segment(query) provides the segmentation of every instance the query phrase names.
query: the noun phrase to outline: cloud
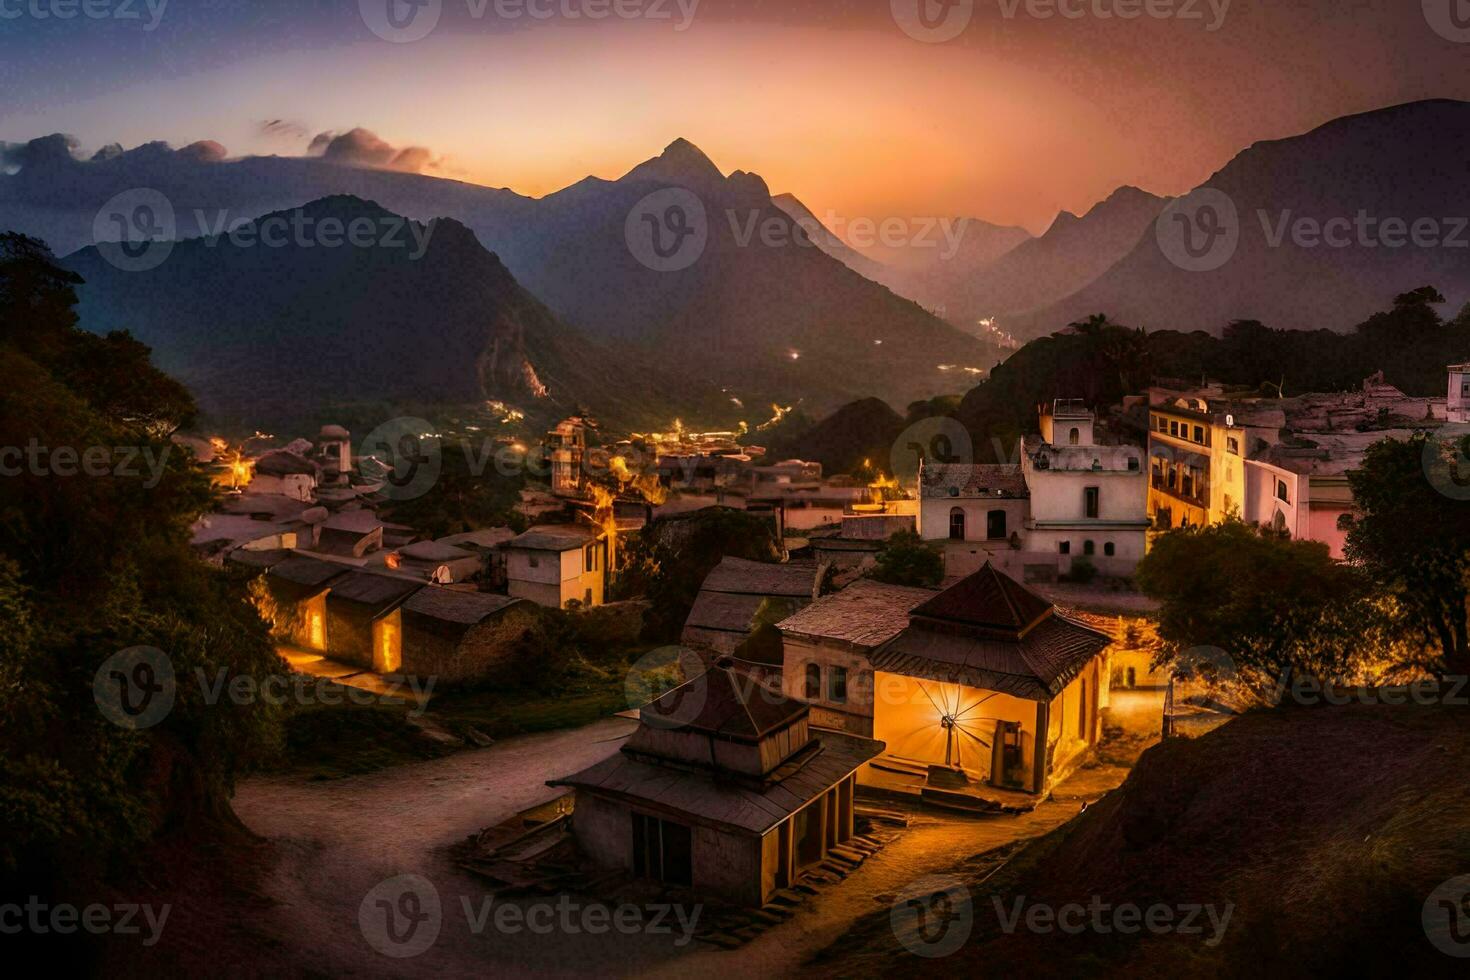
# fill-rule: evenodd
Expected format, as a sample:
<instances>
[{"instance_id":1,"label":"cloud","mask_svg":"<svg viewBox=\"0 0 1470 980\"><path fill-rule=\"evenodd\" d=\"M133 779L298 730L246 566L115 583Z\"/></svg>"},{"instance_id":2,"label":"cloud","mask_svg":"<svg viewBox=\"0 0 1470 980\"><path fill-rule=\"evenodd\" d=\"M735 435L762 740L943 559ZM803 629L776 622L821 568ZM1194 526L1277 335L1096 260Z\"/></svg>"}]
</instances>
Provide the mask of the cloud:
<instances>
[{"instance_id":1,"label":"cloud","mask_svg":"<svg viewBox=\"0 0 1470 980\"><path fill-rule=\"evenodd\" d=\"M297 141L306 139L310 133L307 127L295 121L277 118L257 122L257 132L263 136Z\"/></svg>"},{"instance_id":2,"label":"cloud","mask_svg":"<svg viewBox=\"0 0 1470 980\"><path fill-rule=\"evenodd\" d=\"M439 166L440 162L429 149L420 146L394 147L366 128L358 127L343 133L323 132L312 138L307 154L321 156L327 160L351 166L418 173Z\"/></svg>"},{"instance_id":3,"label":"cloud","mask_svg":"<svg viewBox=\"0 0 1470 980\"><path fill-rule=\"evenodd\" d=\"M228 156L225 146L211 140L196 141L176 151L168 142L152 141L127 150L117 143L105 145L84 162L90 164L138 164L156 161L178 161L207 164L221 162ZM70 135L57 133L31 140L25 143L0 143L0 169L38 172L83 164L83 160L77 156L79 141Z\"/></svg>"}]
</instances>

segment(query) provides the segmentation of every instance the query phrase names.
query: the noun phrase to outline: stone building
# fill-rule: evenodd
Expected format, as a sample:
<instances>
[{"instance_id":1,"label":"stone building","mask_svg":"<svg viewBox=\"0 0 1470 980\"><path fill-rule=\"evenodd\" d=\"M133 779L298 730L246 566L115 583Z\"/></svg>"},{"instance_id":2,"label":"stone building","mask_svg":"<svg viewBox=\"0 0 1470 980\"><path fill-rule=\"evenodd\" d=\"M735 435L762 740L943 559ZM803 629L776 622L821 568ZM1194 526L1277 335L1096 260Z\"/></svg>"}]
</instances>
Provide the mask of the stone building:
<instances>
[{"instance_id":1,"label":"stone building","mask_svg":"<svg viewBox=\"0 0 1470 980\"><path fill-rule=\"evenodd\" d=\"M490 677L510 660L516 644L535 624L538 614L532 602L505 596L427 587L411 595L401 606L402 658L399 673L424 677L437 677L441 683L452 684Z\"/></svg>"},{"instance_id":2,"label":"stone building","mask_svg":"<svg viewBox=\"0 0 1470 980\"><path fill-rule=\"evenodd\" d=\"M400 608L407 599L424 587L423 583L407 578L384 574L358 571L350 573L334 581L326 597L327 621L327 651L328 657L380 673L398 673L403 661L403 626Z\"/></svg>"},{"instance_id":3,"label":"stone building","mask_svg":"<svg viewBox=\"0 0 1470 980\"><path fill-rule=\"evenodd\" d=\"M797 883L806 869L819 864L831 849L852 837L856 771L884 747L867 738L810 729L808 706L769 691L727 659L642 708L640 724L621 749L586 770L549 782L577 790L572 825L578 845L596 863L738 905L760 907L779 890Z\"/></svg>"}]
</instances>

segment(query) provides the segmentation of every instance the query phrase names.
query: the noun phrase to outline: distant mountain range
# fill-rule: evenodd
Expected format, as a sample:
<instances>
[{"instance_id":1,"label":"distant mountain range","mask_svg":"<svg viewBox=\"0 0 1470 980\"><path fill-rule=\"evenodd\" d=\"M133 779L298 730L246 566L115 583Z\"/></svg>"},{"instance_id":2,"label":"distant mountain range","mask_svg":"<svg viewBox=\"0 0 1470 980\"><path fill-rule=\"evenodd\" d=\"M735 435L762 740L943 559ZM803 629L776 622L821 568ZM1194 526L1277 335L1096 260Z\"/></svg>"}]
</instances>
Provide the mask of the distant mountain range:
<instances>
[{"instance_id":1,"label":"distant mountain range","mask_svg":"<svg viewBox=\"0 0 1470 980\"><path fill-rule=\"evenodd\" d=\"M998 351L849 269L806 242L757 176L737 171L726 177L696 148L682 139L617 181L591 177L542 199L433 177L350 168L318 159L258 158L221 162L154 144L88 161L75 160L63 138L36 140L26 148L18 173L0 177L0 225L45 238L59 254L91 242L96 212L114 195L142 187L159 191L171 203L180 238L217 232L221 221L253 218L337 194L351 194L422 222L449 216L472 230L527 290L582 336L615 345L633 367L620 381L636 387L651 370L665 368L702 397L687 412L717 393L728 414L711 422L765 421L772 403L828 410L854 398L874 394L896 404L962 389L974 378L959 368L989 369ZM672 242L676 232L646 222L665 222L670 192L693 194L704 245L687 267L667 270L641 240L656 228Z\"/></svg>"},{"instance_id":2,"label":"distant mountain range","mask_svg":"<svg viewBox=\"0 0 1470 980\"><path fill-rule=\"evenodd\" d=\"M97 333L126 328L154 349L156 363L188 384L212 420L263 426L303 424L355 406L382 406L380 421L388 421L395 405L449 405L501 400L527 408L570 412L583 403L626 425L653 425L693 406L715 407L718 400L697 392L674 372L643 366L615 347L594 341L565 324L520 285L466 227L450 218L419 226L360 198L337 196L255 220L251 234L294 221L311 230L328 220L372 229L371 244L327 246L312 239L268 246L244 237L196 238L177 243L156 268L128 271L91 246L62 260L86 280L79 290L81 325Z\"/></svg>"},{"instance_id":3,"label":"distant mountain range","mask_svg":"<svg viewBox=\"0 0 1470 980\"><path fill-rule=\"evenodd\" d=\"M1100 312L1120 323L1152 329L1204 330L1217 334L1233 319L1255 319L1277 329L1347 329L1391 305L1394 296L1426 284L1439 287L1455 310L1470 297L1470 103L1436 99L1337 119L1304 135L1254 144L1202 185L1225 196L1234 218L1202 191L1184 197L1164 213L1164 246L1151 225L1126 255L1089 285L1040 309L1010 320L1008 329L1022 337L1043 335ZM1178 263L1184 228L1192 229L1201 264L1220 267L1195 272ZM1232 253L1230 237L1206 237L1218 219L1232 221L1239 234ZM1412 227L1421 223L1420 244L1413 242Z\"/></svg>"}]
</instances>

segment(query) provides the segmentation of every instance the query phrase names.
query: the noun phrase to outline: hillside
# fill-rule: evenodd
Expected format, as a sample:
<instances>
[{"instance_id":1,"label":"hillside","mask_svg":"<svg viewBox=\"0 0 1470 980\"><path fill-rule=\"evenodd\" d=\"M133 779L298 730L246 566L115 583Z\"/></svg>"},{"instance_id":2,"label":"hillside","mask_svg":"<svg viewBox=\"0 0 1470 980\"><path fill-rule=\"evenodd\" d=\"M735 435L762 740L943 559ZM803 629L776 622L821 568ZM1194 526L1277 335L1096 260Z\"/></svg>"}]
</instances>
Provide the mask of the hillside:
<instances>
[{"instance_id":1,"label":"hillside","mask_svg":"<svg viewBox=\"0 0 1470 980\"><path fill-rule=\"evenodd\" d=\"M1470 232L1461 216L1470 215L1470 187L1463 178L1470 160L1470 103L1436 99L1337 119L1307 134L1251 145L1202 185L1227 195L1236 213L1239 241L1228 261L1213 271L1188 271L1169 260L1155 235L1147 232L1124 258L1089 286L1050 306L1010 321L1009 329L1018 337L1042 336L1095 313L1148 329L1206 330L1217 333L1233 319L1255 319L1275 328L1344 330L1387 305L1397 294L1431 281L1439 286L1455 309L1470 299ZM1436 233L1419 241L1385 235L1384 221L1433 221ZM1371 223L1363 235L1343 224L1332 233L1339 248L1325 241L1320 230L1330 221L1355 223L1361 213ZM1317 223L1318 235L1302 237L1290 231L1301 218ZM1220 258L1229 254L1229 238L1219 238ZM1180 208L1202 199L1185 197ZM1179 213L1187 221L1197 212Z\"/></svg>"},{"instance_id":2,"label":"hillside","mask_svg":"<svg viewBox=\"0 0 1470 980\"><path fill-rule=\"evenodd\" d=\"M370 222L378 233L370 246L323 247L308 239L274 247L194 238L177 244L157 268L124 272L90 247L67 257L63 264L82 276L79 311L83 327L97 333L127 329L154 349L158 364L188 384L211 419L268 426L317 419L338 406L373 405L474 404L497 398L527 410L566 411L585 401L609 419L642 425L669 419L689 387L594 343L563 323L531 296L463 224L446 219L388 236L401 219L370 201L338 196L268 216L255 224L301 218L308 229L327 219ZM648 384L627 384L640 377L659 380Z\"/></svg>"},{"instance_id":3,"label":"hillside","mask_svg":"<svg viewBox=\"0 0 1470 980\"><path fill-rule=\"evenodd\" d=\"M772 441L767 454L773 459L799 458L822 463L825 474L854 473L867 461L881 471L888 472L894 442L904 427L906 420L880 399L868 398L845 405L832 414L798 431L785 433Z\"/></svg>"},{"instance_id":4,"label":"hillside","mask_svg":"<svg viewBox=\"0 0 1470 980\"><path fill-rule=\"evenodd\" d=\"M1124 785L1069 824L1022 851L991 880L968 882L973 923L967 942L942 964L947 972L1026 977L1057 976L1463 975L1463 962L1438 952L1426 937L1422 910L1434 889L1470 867L1470 775L1456 762L1470 752L1470 714L1455 706L1343 706L1250 713L1197 740L1173 739L1146 752ZM1094 903L1094 896L1109 905L1211 905L1231 913L1217 946L1204 944L1218 933L1202 913L1202 935L1038 932L1022 927L1005 933L995 903L1011 915L1018 897L1025 907ZM818 974L844 977L889 975L924 963L897 946L886 907L843 936L820 959Z\"/></svg>"}]
</instances>

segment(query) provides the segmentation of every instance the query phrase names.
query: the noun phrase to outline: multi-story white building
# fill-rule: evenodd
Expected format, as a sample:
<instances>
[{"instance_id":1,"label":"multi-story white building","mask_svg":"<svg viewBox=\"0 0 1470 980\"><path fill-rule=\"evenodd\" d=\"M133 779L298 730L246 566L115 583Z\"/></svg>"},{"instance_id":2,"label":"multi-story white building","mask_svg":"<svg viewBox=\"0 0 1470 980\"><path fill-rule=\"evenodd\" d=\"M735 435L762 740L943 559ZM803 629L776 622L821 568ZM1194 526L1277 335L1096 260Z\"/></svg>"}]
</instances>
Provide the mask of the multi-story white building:
<instances>
[{"instance_id":1,"label":"multi-story white building","mask_svg":"<svg viewBox=\"0 0 1470 980\"><path fill-rule=\"evenodd\" d=\"M1023 477L1029 493L1029 514L1024 525L1025 549L1033 553L1055 553L1060 574L1069 574L1075 561L1085 558L1104 574L1125 577L1131 574L1145 553L1149 520L1147 512L1148 480L1142 461L1144 450L1138 446L1097 444L1095 440L1096 415L1079 401L1059 400L1041 413L1041 434L1024 439L1021 463Z\"/></svg>"}]
</instances>

